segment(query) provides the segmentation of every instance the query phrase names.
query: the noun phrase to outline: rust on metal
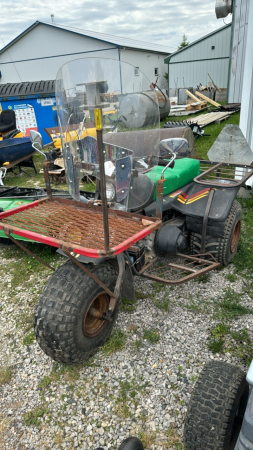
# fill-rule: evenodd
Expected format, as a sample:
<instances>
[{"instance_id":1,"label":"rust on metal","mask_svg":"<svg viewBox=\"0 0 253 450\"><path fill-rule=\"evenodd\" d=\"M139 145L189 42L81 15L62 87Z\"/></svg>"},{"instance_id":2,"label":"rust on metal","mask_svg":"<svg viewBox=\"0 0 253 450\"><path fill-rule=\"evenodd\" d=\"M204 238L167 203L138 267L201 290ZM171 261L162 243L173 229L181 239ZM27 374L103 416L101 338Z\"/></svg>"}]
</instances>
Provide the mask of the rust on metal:
<instances>
[{"instance_id":1,"label":"rust on metal","mask_svg":"<svg viewBox=\"0 0 253 450\"><path fill-rule=\"evenodd\" d=\"M157 182L156 193L156 217L162 220L163 206L163 192L164 182L165 182L164 178L160 178Z\"/></svg>"},{"instance_id":2,"label":"rust on metal","mask_svg":"<svg viewBox=\"0 0 253 450\"><path fill-rule=\"evenodd\" d=\"M150 225L144 225L142 222L144 216L120 211L108 210L108 219L110 232L109 239L110 250L105 253L104 246L104 232L103 215L100 206L95 206L91 203L86 204L70 200L52 197L51 201L47 198L29 204L11 211L4 212L0 216L0 229L7 231L11 228L14 234L30 238L38 242L40 242L60 248L66 247L68 251L76 251L82 254L97 257L117 254L132 246L133 244L161 226L161 221L155 218L149 218Z\"/></svg>"},{"instance_id":3,"label":"rust on metal","mask_svg":"<svg viewBox=\"0 0 253 450\"><path fill-rule=\"evenodd\" d=\"M227 188L233 188L241 186L248 178L252 176L253 172L253 167L249 165L244 165L222 162L217 163L217 162L208 161L200 160L200 168L201 174L194 178L194 182L201 184L205 184L209 186ZM206 166L211 166L209 169L206 169Z\"/></svg>"},{"instance_id":4,"label":"rust on metal","mask_svg":"<svg viewBox=\"0 0 253 450\"><path fill-rule=\"evenodd\" d=\"M47 195L50 200L52 198L52 194L50 180L49 173L48 173L50 162L49 160L45 160L43 163L43 167L45 183Z\"/></svg>"},{"instance_id":5,"label":"rust on metal","mask_svg":"<svg viewBox=\"0 0 253 450\"><path fill-rule=\"evenodd\" d=\"M171 262L167 262L161 266L160 263L156 264L157 260L155 259L144 267L142 272L142 276L153 281L169 285L179 285L205 274L214 269L218 268L220 265L211 254L204 254L192 256L177 254L175 258ZM147 271L151 266L153 262L153 265L150 271L148 273Z\"/></svg>"},{"instance_id":6,"label":"rust on metal","mask_svg":"<svg viewBox=\"0 0 253 450\"><path fill-rule=\"evenodd\" d=\"M97 310L94 306L91 306L89 309L89 315L100 320L104 320L104 316L103 318L104 312L101 312L98 308Z\"/></svg>"},{"instance_id":7,"label":"rust on metal","mask_svg":"<svg viewBox=\"0 0 253 450\"><path fill-rule=\"evenodd\" d=\"M106 183L104 163L103 142L102 130L98 129L96 130L97 136L97 142L98 150L100 178L100 192L102 203L103 222L104 234L104 246L105 252L109 252L109 229L108 212L106 192Z\"/></svg>"},{"instance_id":8,"label":"rust on metal","mask_svg":"<svg viewBox=\"0 0 253 450\"><path fill-rule=\"evenodd\" d=\"M7 231L5 231L5 233L8 237L10 239L18 246L27 253L31 256L36 259L42 264L46 267L53 271L55 271L55 269L39 257L29 250L18 240L12 237L10 233L13 231L9 230Z\"/></svg>"},{"instance_id":9,"label":"rust on metal","mask_svg":"<svg viewBox=\"0 0 253 450\"><path fill-rule=\"evenodd\" d=\"M83 333L89 337L94 337L98 335L102 330L105 326L107 322L103 317L108 313L110 296L104 292L99 294L91 301L89 309L87 311L83 320Z\"/></svg>"},{"instance_id":10,"label":"rust on metal","mask_svg":"<svg viewBox=\"0 0 253 450\"><path fill-rule=\"evenodd\" d=\"M201 241L201 245L200 252L203 253L205 252L205 248L207 231L208 218L212 202L215 190L213 188L211 189L210 189L207 202L203 219L202 232Z\"/></svg>"},{"instance_id":11,"label":"rust on metal","mask_svg":"<svg viewBox=\"0 0 253 450\"><path fill-rule=\"evenodd\" d=\"M234 228L232 237L231 242L231 247L230 249L232 254L235 251L238 245L240 234L241 229L241 225L240 221L238 221L235 226Z\"/></svg>"},{"instance_id":12,"label":"rust on metal","mask_svg":"<svg viewBox=\"0 0 253 450\"><path fill-rule=\"evenodd\" d=\"M62 247L63 252L67 255L69 259L70 259L87 274L99 285L103 288L106 293L111 297L114 297L114 293L100 280L87 268L85 264L83 264L74 257L66 248Z\"/></svg>"}]
</instances>

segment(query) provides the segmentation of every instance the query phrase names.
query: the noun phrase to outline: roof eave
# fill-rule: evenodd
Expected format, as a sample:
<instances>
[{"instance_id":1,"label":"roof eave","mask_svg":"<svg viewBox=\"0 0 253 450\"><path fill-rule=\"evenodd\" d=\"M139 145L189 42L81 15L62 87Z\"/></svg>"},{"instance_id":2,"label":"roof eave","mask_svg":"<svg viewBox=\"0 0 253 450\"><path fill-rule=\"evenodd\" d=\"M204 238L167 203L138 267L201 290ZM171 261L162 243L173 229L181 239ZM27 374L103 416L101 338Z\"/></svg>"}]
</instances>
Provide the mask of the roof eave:
<instances>
[{"instance_id":1,"label":"roof eave","mask_svg":"<svg viewBox=\"0 0 253 450\"><path fill-rule=\"evenodd\" d=\"M224 26L220 28L219 28L197 40L183 48L171 54L167 57L165 58L164 62L168 64L169 64L171 57L173 57L184 51L192 46L193 46L204 40L213 35L217 33L230 26L231 26L232 21L231 23L227 24Z\"/></svg>"}]
</instances>

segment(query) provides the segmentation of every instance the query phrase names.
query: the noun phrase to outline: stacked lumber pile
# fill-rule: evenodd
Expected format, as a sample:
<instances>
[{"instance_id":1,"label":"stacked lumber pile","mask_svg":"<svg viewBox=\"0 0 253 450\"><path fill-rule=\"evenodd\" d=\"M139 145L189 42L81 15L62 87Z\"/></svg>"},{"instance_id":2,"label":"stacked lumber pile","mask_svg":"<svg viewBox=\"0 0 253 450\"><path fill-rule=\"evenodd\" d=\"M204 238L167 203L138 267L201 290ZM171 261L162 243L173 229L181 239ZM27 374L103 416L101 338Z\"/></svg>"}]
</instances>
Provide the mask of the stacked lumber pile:
<instances>
[{"instance_id":1,"label":"stacked lumber pile","mask_svg":"<svg viewBox=\"0 0 253 450\"><path fill-rule=\"evenodd\" d=\"M202 93L196 91L195 94L198 98L199 102L202 103L204 102L209 103L217 108L216 110L211 112L207 114L203 114L194 118L194 123L197 123L201 128L213 122L218 123L225 120L238 109L234 108L230 109L231 108L225 108L217 102L207 97ZM187 91L187 93L191 98L195 97L196 98L194 95Z\"/></svg>"},{"instance_id":2,"label":"stacked lumber pile","mask_svg":"<svg viewBox=\"0 0 253 450\"><path fill-rule=\"evenodd\" d=\"M207 114L203 114L194 118L194 123L196 123L202 128L207 125L214 122L217 123L219 123L227 119L234 111L231 111L227 112L211 112ZM191 123L190 119L187 123Z\"/></svg>"},{"instance_id":3,"label":"stacked lumber pile","mask_svg":"<svg viewBox=\"0 0 253 450\"><path fill-rule=\"evenodd\" d=\"M194 123L196 123L201 127L213 122L219 123L224 120L225 120L233 113L240 110L240 104L236 104L222 105L206 96L204 94L197 91L193 95L190 91L186 90L188 97L190 97L189 104L185 105L178 105L172 106L169 116L176 115L174 116L182 115L186 115L193 114L198 111L202 111L208 108L208 103L217 108L209 113L204 115L198 116L194 118ZM193 123L189 118L188 123ZM194 102L191 101L194 100Z\"/></svg>"},{"instance_id":4,"label":"stacked lumber pile","mask_svg":"<svg viewBox=\"0 0 253 450\"><path fill-rule=\"evenodd\" d=\"M190 102L186 108L186 110L200 110L208 107L207 102L204 98L204 102L201 98L201 100L190 92L191 91L186 90L187 95L193 100L194 100L194 103ZM195 94L198 94L196 91Z\"/></svg>"}]
</instances>

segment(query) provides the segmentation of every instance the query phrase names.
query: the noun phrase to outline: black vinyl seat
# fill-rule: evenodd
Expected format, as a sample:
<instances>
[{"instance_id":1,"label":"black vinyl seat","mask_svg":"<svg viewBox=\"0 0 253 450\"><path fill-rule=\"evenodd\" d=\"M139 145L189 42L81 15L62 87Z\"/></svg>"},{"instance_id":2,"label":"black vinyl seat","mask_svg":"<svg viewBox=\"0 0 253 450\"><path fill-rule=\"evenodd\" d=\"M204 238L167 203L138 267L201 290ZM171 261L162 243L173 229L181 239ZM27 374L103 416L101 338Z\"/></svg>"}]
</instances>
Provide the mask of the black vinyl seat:
<instances>
[{"instance_id":1,"label":"black vinyl seat","mask_svg":"<svg viewBox=\"0 0 253 450\"><path fill-rule=\"evenodd\" d=\"M12 110L3 110L0 115L0 133L5 133L16 129L16 121L15 112Z\"/></svg>"}]
</instances>

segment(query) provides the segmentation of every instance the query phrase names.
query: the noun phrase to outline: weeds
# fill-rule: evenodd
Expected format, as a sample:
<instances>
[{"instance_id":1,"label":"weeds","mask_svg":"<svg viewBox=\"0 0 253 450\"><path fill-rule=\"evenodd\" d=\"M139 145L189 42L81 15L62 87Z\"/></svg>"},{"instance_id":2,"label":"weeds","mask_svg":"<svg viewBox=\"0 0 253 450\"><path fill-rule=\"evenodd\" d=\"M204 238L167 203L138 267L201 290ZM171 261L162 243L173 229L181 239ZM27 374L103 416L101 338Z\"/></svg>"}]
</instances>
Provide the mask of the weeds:
<instances>
[{"instance_id":1,"label":"weeds","mask_svg":"<svg viewBox=\"0 0 253 450\"><path fill-rule=\"evenodd\" d=\"M156 282L153 283L154 290L155 288L156 293L160 293L164 288L164 284Z\"/></svg>"},{"instance_id":2,"label":"weeds","mask_svg":"<svg viewBox=\"0 0 253 450\"><path fill-rule=\"evenodd\" d=\"M231 338L228 345L226 350L233 354L233 355L238 357L243 363L249 365L251 362L253 358L253 354L252 341L249 337L249 335L248 330L242 329L238 331L231 331L230 334Z\"/></svg>"},{"instance_id":3,"label":"weeds","mask_svg":"<svg viewBox=\"0 0 253 450\"><path fill-rule=\"evenodd\" d=\"M126 345L127 335L120 330L114 330L109 338L102 348L103 353L107 356L115 352L123 349Z\"/></svg>"},{"instance_id":4,"label":"weeds","mask_svg":"<svg viewBox=\"0 0 253 450\"><path fill-rule=\"evenodd\" d=\"M135 292L135 296L136 300L139 300L147 298L147 295L143 293L136 290Z\"/></svg>"},{"instance_id":5,"label":"weeds","mask_svg":"<svg viewBox=\"0 0 253 450\"><path fill-rule=\"evenodd\" d=\"M24 419L26 425L34 425L38 427L41 425L41 418L46 414L50 411L49 410L46 406L42 406L42 407L35 408L35 409L23 415Z\"/></svg>"},{"instance_id":6,"label":"weeds","mask_svg":"<svg viewBox=\"0 0 253 450\"><path fill-rule=\"evenodd\" d=\"M126 312L134 312L136 309L136 301L131 300L126 298L122 298L120 307L121 311Z\"/></svg>"},{"instance_id":7,"label":"weeds","mask_svg":"<svg viewBox=\"0 0 253 450\"><path fill-rule=\"evenodd\" d=\"M160 309L163 311L164 311L168 312L170 309L170 302L169 297L164 297L163 299L159 299L155 301L155 305Z\"/></svg>"},{"instance_id":8,"label":"weeds","mask_svg":"<svg viewBox=\"0 0 253 450\"><path fill-rule=\"evenodd\" d=\"M69 382L73 382L77 381L80 377L80 370L81 366L79 365L73 366L64 364L60 365L56 362L54 365L52 370L50 374L43 377L38 386L39 387L41 388L43 392L53 382L57 382L61 380L63 380Z\"/></svg>"},{"instance_id":9,"label":"weeds","mask_svg":"<svg viewBox=\"0 0 253 450\"><path fill-rule=\"evenodd\" d=\"M46 268L36 259L32 257L25 252L17 246L13 245L14 246L8 246L8 248L3 248L2 253L2 257L11 261L5 265L5 270L10 270L12 276L11 283L11 287L15 289L17 287L21 285L26 286L26 288L33 287L34 289L34 281L30 281L30 277L34 275L38 276L43 273L48 274L50 273L50 270ZM54 248L49 246L44 246L40 244L27 242L26 245L29 250L36 254L42 259L49 264L54 265L61 261L62 257L56 253ZM14 265L12 259L14 258L18 259L18 263Z\"/></svg>"},{"instance_id":10,"label":"weeds","mask_svg":"<svg viewBox=\"0 0 253 450\"><path fill-rule=\"evenodd\" d=\"M217 303L218 308L219 308L216 314L216 317L231 320L240 316L250 313L253 311L249 309L240 304L239 294L234 291L233 289L229 288L226 292L223 299L220 303Z\"/></svg>"},{"instance_id":11,"label":"weeds","mask_svg":"<svg viewBox=\"0 0 253 450\"><path fill-rule=\"evenodd\" d=\"M231 283L236 281L237 279L237 275L233 273L230 273L226 275L226 279L231 282Z\"/></svg>"},{"instance_id":12,"label":"weeds","mask_svg":"<svg viewBox=\"0 0 253 450\"><path fill-rule=\"evenodd\" d=\"M134 346L137 350L138 349L141 347L141 340L137 340L134 342Z\"/></svg>"},{"instance_id":13,"label":"weeds","mask_svg":"<svg viewBox=\"0 0 253 450\"><path fill-rule=\"evenodd\" d=\"M143 443L143 447L146 449L150 448L156 441L156 433L148 430L145 430L145 431L142 429L137 432L139 438L142 442Z\"/></svg>"},{"instance_id":14,"label":"weeds","mask_svg":"<svg viewBox=\"0 0 253 450\"><path fill-rule=\"evenodd\" d=\"M243 211L243 225L242 229L237 253L234 259L233 258L233 263L236 269L237 273L240 272L244 275L251 274L252 269L253 265L253 255L252 251L253 237L252 229L253 217L253 197L249 199L238 199L242 207Z\"/></svg>"},{"instance_id":15,"label":"weeds","mask_svg":"<svg viewBox=\"0 0 253 450\"><path fill-rule=\"evenodd\" d=\"M210 280L210 274L205 274L201 275L198 277L192 280L195 282L200 282L204 284L209 282Z\"/></svg>"},{"instance_id":16,"label":"weeds","mask_svg":"<svg viewBox=\"0 0 253 450\"><path fill-rule=\"evenodd\" d=\"M3 385L8 383L11 379L12 371L11 367L8 366L4 367L1 366L0 369L0 385Z\"/></svg>"},{"instance_id":17,"label":"weeds","mask_svg":"<svg viewBox=\"0 0 253 450\"><path fill-rule=\"evenodd\" d=\"M8 420L6 419L4 419L0 421L0 446L3 442L4 436L6 432L7 424L8 426ZM0 447L0 448L4 448L2 447Z\"/></svg>"},{"instance_id":18,"label":"weeds","mask_svg":"<svg viewBox=\"0 0 253 450\"><path fill-rule=\"evenodd\" d=\"M30 345L34 342L35 338L35 336L34 332L30 332L28 335L23 338L23 345Z\"/></svg>"},{"instance_id":19,"label":"weeds","mask_svg":"<svg viewBox=\"0 0 253 450\"><path fill-rule=\"evenodd\" d=\"M209 349L212 353L222 353L223 351L224 344L224 340L223 339L211 338L207 345Z\"/></svg>"},{"instance_id":20,"label":"weeds","mask_svg":"<svg viewBox=\"0 0 253 450\"><path fill-rule=\"evenodd\" d=\"M230 327L224 323L219 323L211 330L211 334L213 338L220 338L225 336L228 332Z\"/></svg>"},{"instance_id":21,"label":"weeds","mask_svg":"<svg viewBox=\"0 0 253 450\"><path fill-rule=\"evenodd\" d=\"M170 426L166 433L168 440L167 445L166 443L165 448L169 448L173 446L174 445L176 449L176 450L180 450L184 448L183 447L181 443L181 439L179 435L175 429Z\"/></svg>"},{"instance_id":22,"label":"weeds","mask_svg":"<svg viewBox=\"0 0 253 450\"><path fill-rule=\"evenodd\" d=\"M53 439L54 443L58 445L59 445L63 444L64 440L64 434L62 430L59 430L61 431L55 433Z\"/></svg>"},{"instance_id":23,"label":"weeds","mask_svg":"<svg viewBox=\"0 0 253 450\"><path fill-rule=\"evenodd\" d=\"M252 342L249 336L248 330L242 329L238 331L231 331L229 325L222 323L216 325L211 331L211 337L207 345L210 351L217 353L228 352L237 357L245 364L250 364L253 357L253 353Z\"/></svg>"},{"instance_id":24,"label":"weeds","mask_svg":"<svg viewBox=\"0 0 253 450\"><path fill-rule=\"evenodd\" d=\"M148 329L144 329L143 332L143 338L146 339L153 344L157 343L160 339L160 335L158 331L156 330Z\"/></svg>"},{"instance_id":25,"label":"weeds","mask_svg":"<svg viewBox=\"0 0 253 450\"><path fill-rule=\"evenodd\" d=\"M130 407L133 404L135 409L137 408L138 404L137 394L143 391L149 385L146 381L143 385L134 378L130 380L123 381L119 380L119 389L116 400L116 406L114 409L120 417L126 418L133 417L133 412ZM131 404L129 407L129 403Z\"/></svg>"}]
</instances>

